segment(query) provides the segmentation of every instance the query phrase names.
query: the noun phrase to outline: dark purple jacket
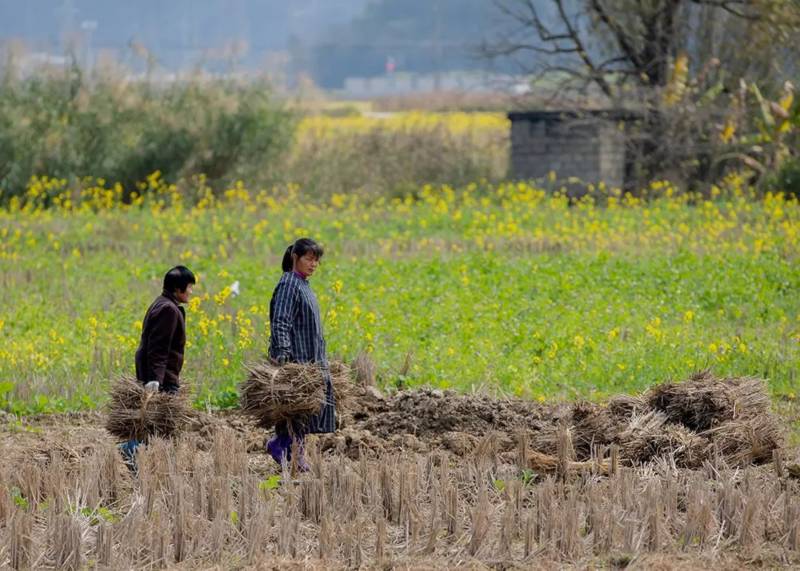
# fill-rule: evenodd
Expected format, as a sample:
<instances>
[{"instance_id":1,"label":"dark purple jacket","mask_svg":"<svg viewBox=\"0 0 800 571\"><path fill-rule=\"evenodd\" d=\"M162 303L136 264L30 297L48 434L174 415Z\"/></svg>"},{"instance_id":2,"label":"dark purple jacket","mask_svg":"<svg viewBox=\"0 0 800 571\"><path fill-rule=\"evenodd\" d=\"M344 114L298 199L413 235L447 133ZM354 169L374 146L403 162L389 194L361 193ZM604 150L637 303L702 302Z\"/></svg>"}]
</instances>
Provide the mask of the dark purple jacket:
<instances>
[{"instance_id":1,"label":"dark purple jacket","mask_svg":"<svg viewBox=\"0 0 800 571\"><path fill-rule=\"evenodd\" d=\"M173 392L179 388L179 375L183 365L185 341L185 312L173 295L164 291L151 305L148 309L143 322L140 344L135 357L137 379L143 383L159 381L162 391Z\"/></svg>"}]
</instances>

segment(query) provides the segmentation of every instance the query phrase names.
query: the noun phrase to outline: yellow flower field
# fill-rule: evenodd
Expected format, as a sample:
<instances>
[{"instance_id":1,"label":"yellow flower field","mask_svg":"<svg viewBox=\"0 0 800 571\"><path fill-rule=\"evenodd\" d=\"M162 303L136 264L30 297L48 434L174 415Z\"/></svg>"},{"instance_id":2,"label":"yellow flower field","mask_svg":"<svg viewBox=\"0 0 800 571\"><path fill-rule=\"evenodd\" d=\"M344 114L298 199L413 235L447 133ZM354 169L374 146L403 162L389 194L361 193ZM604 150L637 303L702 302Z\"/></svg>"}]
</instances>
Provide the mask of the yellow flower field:
<instances>
[{"instance_id":1,"label":"yellow flower field","mask_svg":"<svg viewBox=\"0 0 800 571\"><path fill-rule=\"evenodd\" d=\"M321 299L330 352L348 360L365 351L377 362L381 383L463 388L485 385L532 398L601 397L713 366L720 374L767 376L775 393L795 399L800 329L797 258L800 208L796 199L770 194L759 198L735 176L707 197L683 192L666 182L655 182L639 198L602 188L577 203L525 183L473 184L461 188L425 186L412 195L372 200L341 194L310 201L298 186L255 190L241 182L216 195L199 178L191 188L167 184L155 173L127 200L120 186L96 179L74 189L61 180L34 179L25 195L0 210L0 275L5 301L0 312L0 372L3 406L18 410L56 410L94 406L103 401L108 379L131 369L144 309L159 291L162 274L175 263L184 263L200 275L195 297L187 309L188 341L186 375L201 400L218 405L233 404L243 362L262 356L267 342L269 297L280 273L279 258L288 243L300 236L313 236L327 247L321 271L312 284ZM240 281L242 295L232 296L232 282Z\"/></svg>"}]
</instances>

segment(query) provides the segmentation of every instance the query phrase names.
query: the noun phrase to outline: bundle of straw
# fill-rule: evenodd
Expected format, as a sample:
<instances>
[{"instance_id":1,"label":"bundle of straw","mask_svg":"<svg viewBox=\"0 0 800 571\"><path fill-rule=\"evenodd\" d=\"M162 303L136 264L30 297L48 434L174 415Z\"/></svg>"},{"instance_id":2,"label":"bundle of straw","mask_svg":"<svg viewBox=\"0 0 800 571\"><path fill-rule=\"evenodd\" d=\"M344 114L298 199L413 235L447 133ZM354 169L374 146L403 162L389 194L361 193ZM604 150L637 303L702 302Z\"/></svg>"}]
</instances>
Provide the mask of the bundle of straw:
<instances>
[{"instance_id":1,"label":"bundle of straw","mask_svg":"<svg viewBox=\"0 0 800 571\"><path fill-rule=\"evenodd\" d=\"M579 402L572 405L572 423L573 441L576 454L580 458L587 458L591 456L592 447L599 445L607 445L613 442L620 428L608 408L587 402Z\"/></svg>"},{"instance_id":2,"label":"bundle of straw","mask_svg":"<svg viewBox=\"0 0 800 571\"><path fill-rule=\"evenodd\" d=\"M528 458L528 468L536 472L546 474L561 472L591 473L608 474L609 470L609 464L608 460L585 461L576 461L568 459L561 459L557 456L542 453L536 450L530 449L527 454Z\"/></svg>"},{"instance_id":3,"label":"bundle of straw","mask_svg":"<svg viewBox=\"0 0 800 571\"><path fill-rule=\"evenodd\" d=\"M647 403L643 397L622 394L611 397L608 402L608 411L614 416L622 420L627 419L640 412L644 411L648 407Z\"/></svg>"},{"instance_id":4,"label":"bundle of straw","mask_svg":"<svg viewBox=\"0 0 800 571\"><path fill-rule=\"evenodd\" d=\"M134 439L145 442L150 436L170 437L179 431L194 416L189 404L188 393L183 386L177 395L160 392L147 392L139 381L127 376L122 376L113 383L106 424L106 430L114 436L126 440Z\"/></svg>"},{"instance_id":5,"label":"bundle of straw","mask_svg":"<svg viewBox=\"0 0 800 571\"><path fill-rule=\"evenodd\" d=\"M324 374L322 369L315 364L307 364L289 363L282 366L275 366L268 362L246 365L249 375L240 387L240 406L243 412L256 420L259 426L269 429L279 422L292 419L301 420L319 412L325 402L326 395Z\"/></svg>"},{"instance_id":6,"label":"bundle of straw","mask_svg":"<svg viewBox=\"0 0 800 571\"><path fill-rule=\"evenodd\" d=\"M773 450L781 447L784 442L784 432L778 420L773 415L763 415L743 420L736 420L725 422L701 434L710 441L706 450L706 457L712 457L717 453L729 464L733 466L746 466L750 464L762 464L772 460Z\"/></svg>"},{"instance_id":7,"label":"bundle of straw","mask_svg":"<svg viewBox=\"0 0 800 571\"><path fill-rule=\"evenodd\" d=\"M622 456L635 464L649 461L663 450L664 444L661 440L664 430L664 426L667 420L666 416L660 412L651 410L646 412L635 414L631 417L626 427L618 435L619 444Z\"/></svg>"},{"instance_id":8,"label":"bundle of straw","mask_svg":"<svg viewBox=\"0 0 800 571\"><path fill-rule=\"evenodd\" d=\"M746 377L727 379L716 378L710 373L705 371L682 383L668 383L654 387L647 395L648 404L654 409L666 414L670 422L679 423L695 431L703 431L730 420L756 417L769 412L770 400L764 381L760 379Z\"/></svg>"},{"instance_id":9,"label":"bundle of straw","mask_svg":"<svg viewBox=\"0 0 800 571\"><path fill-rule=\"evenodd\" d=\"M329 366L335 399L338 413L348 407L354 396L354 387L351 368L345 363L338 361L331 361Z\"/></svg>"},{"instance_id":10,"label":"bundle of straw","mask_svg":"<svg viewBox=\"0 0 800 571\"><path fill-rule=\"evenodd\" d=\"M673 424L669 424L664 426L664 436L667 442L667 451L673 455L677 466L685 468L697 468L701 466L703 462L707 457L707 449L708 439L681 425Z\"/></svg>"},{"instance_id":11,"label":"bundle of straw","mask_svg":"<svg viewBox=\"0 0 800 571\"><path fill-rule=\"evenodd\" d=\"M260 427L269 429L279 422L292 419L301 421L310 416L318 413L326 402L325 373L319 365L313 363L301 364L292 362L279 367L266 361L246 366L248 377L240 386L240 407L244 413L255 419ZM353 384L351 378L351 370L345 363L334 361L329 364L329 369L337 411L341 412L353 397Z\"/></svg>"}]
</instances>

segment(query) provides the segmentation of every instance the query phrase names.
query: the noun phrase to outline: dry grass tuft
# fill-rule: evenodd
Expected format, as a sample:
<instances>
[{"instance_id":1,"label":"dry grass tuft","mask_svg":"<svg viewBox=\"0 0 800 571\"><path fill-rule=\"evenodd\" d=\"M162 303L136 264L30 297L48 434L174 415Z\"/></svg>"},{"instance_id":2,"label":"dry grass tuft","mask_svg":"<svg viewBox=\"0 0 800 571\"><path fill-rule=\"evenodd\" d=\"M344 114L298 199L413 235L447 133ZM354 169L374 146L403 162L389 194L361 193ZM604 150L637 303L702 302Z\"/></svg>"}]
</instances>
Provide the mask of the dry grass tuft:
<instances>
[{"instance_id":1,"label":"dry grass tuft","mask_svg":"<svg viewBox=\"0 0 800 571\"><path fill-rule=\"evenodd\" d=\"M362 351L356 357L353 363L353 367L355 374L355 380L356 384L362 387L376 386L376 365L370 354Z\"/></svg>"}]
</instances>

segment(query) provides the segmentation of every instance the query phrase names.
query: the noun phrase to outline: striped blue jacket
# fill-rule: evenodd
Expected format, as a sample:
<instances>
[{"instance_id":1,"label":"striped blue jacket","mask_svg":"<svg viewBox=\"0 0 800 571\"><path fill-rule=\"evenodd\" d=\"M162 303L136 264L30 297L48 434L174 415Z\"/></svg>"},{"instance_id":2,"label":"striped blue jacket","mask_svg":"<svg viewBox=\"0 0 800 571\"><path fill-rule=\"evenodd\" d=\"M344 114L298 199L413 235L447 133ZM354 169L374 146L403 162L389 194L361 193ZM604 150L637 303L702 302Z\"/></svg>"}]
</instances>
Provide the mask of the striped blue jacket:
<instances>
[{"instance_id":1,"label":"striped blue jacket","mask_svg":"<svg viewBox=\"0 0 800 571\"><path fill-rule=\"evenodd\" d=\"M307 433L331 432L335 430L335 401L328 364L320 310L318 301L308 282L294 272L284 272L274 291L270 304L270 356L280 362L317 363L322 367L326 383L326 401L319 414L312 417L307 425Z\"/></svg>"}]
</instances>

